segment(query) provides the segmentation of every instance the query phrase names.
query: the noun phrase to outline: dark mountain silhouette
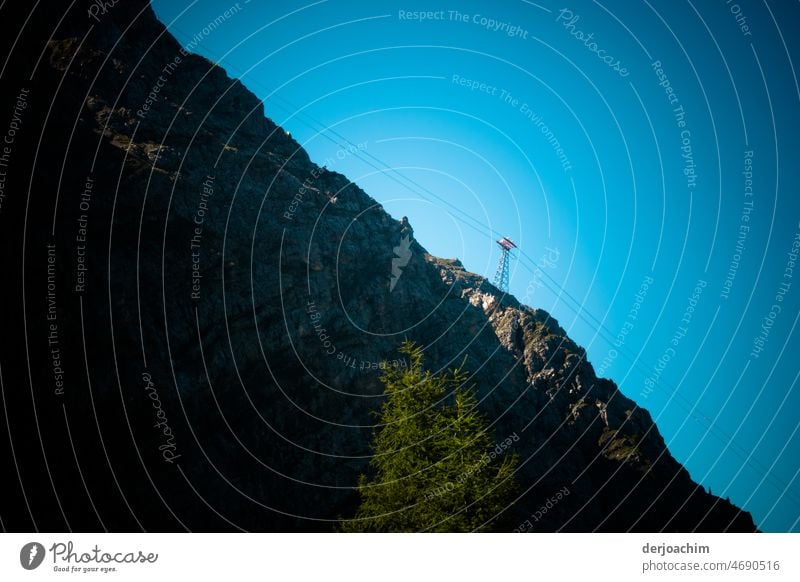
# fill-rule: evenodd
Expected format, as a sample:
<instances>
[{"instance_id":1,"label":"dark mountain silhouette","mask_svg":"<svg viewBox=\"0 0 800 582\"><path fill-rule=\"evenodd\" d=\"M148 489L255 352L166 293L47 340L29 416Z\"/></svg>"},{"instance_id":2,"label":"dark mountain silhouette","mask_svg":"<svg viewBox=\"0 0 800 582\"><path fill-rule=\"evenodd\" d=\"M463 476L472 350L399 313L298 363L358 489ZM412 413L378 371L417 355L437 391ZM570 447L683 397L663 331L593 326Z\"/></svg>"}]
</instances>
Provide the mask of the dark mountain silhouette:
<instances>
[{"instance_id":1,"label":"dark mountain silhouette","mask_svg":"<svg viewBox=\"0 0 800 582\"><path fill-rule=\"evenodd\" d=\"M3 69L2 130L16 118L15 139L8 154L0 218L4 274L2 310L2 402L8 437L0 438L5 481L0 517L8 530L201 530L330 531L337 517L352 515L359 500L353 488L367 464L381 393L379 361L403 365L395 350L405 337L424 345L426 365L443 370L465 362L497 441L516 435L513 449L520 455L520 498L498 520L498 528L514 529L560 492L569 491L532 525L536 531L755 531L750 514L706 492L670 454L649 414L619 392L614 382L597 377L584 352L546 312L522 305L455 261L430 256L405 221L398 221L343 175L314 164L294 139L269 119L259 99L207 59L183 52L144 0L123 0L90 18L90 2L76 2L68 12L39 6L29 22L4 17L2 41L11 57Z\"/></svg>"}]
</instances>

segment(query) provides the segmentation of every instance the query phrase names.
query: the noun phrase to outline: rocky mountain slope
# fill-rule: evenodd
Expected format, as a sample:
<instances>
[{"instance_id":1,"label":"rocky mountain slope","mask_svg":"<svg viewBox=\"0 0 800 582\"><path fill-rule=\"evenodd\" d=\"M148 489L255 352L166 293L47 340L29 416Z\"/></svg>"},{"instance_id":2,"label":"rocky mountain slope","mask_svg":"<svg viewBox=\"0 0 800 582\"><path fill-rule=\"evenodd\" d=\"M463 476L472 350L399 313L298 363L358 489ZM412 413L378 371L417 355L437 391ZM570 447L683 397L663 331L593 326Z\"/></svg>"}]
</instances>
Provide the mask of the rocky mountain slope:
<instances>
[{"instance_id":1,"label":"rocky mountain slope","mask_svg":"<svg viewBox=\"0 0 800 582\"><path fill-rule=\"evenodd\" d=\"M28 24L5 22L15 32L2 35L13 57L4 69L3 123L24 96L0 211L3 262L9 275L3 289L2 315L6 347L2 353L3 406L11 438L1 448L10 492L0 504L3 527L14 530L204 530L329 531L338 517L352 515L357 501L353 488L367 463L376 410L381 401L380 362L402 365L394 350L405 337L425 345L426 365L441 370L465 362L498 442L513 435L520 459L520 499L497 520L497 528L562 531L754 531L751 515L705 491L670 454L648 413L618 391L613 381L597 378L583 351L546 312L522 305L455 261L431 257L408 224L395 218L344 176L314 164L299 144L265 115L264 104L220 67L181 49L143 0L124 0L94 19L86 16L91 2L78 2L67 15L38 11ZM547 501L564 490L557 503Z\"/></svg>"}]
</instances>

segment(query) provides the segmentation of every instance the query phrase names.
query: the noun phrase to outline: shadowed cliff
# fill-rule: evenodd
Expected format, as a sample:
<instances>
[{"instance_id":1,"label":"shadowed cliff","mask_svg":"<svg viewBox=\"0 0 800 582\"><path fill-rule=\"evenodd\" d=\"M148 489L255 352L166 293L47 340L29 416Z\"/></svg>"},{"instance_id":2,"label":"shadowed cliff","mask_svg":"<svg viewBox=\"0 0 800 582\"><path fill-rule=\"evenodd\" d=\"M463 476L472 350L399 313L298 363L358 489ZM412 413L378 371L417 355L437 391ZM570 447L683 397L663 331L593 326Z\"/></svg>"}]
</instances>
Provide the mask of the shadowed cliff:
<instances>
[{"instance_id":1,"label":"shadowed cliff","mask_svg":"<svg viewBox=\"0 0 800 582\"><path fill-rule=\"evenodd\" d=\"M755 531L751 515L703 490L671 455L649 414L621 393L612 381L597 377L584 352L546 312L520 304L456 261L431 257L408 224L392 216L344 176L313 163L298 143L266 116L264 104L222 68L181 48L143 0L130 0L90 18L84 1L66 15L41 12L26 27L10 21L3 43L18 43L4 73L3 114L21 113L0 218L3 263L16 275L3 286L4 333L27 340L3 350L3 405L12 429L1 455L13 492L2 501L2 523L11 530L197 530L330 531L337 517L352 515L358 500L353 488L367 464L381 390L380 364L403 365L395 350L405 337L424 345L426 364L438 371L465 363L497 441L518 435L520 497L498 520L498 528L511 530L528 519L564 487L569 492L533 524L534 531Z\"/></svg>"}]
</instances>

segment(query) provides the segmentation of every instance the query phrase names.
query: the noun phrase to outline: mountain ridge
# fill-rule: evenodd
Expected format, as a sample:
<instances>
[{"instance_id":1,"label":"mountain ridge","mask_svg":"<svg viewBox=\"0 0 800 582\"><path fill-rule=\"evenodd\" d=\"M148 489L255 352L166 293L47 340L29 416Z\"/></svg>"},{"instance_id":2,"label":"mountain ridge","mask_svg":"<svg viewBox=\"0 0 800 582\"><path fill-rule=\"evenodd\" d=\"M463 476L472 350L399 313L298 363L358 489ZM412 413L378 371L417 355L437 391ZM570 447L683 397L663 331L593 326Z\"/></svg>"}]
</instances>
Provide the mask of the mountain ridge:
<instances>
[{"instance_id":1,"label":"mountain ridge","mask_svg":"<svg viewBox=\"0 0 800 582\"><path fill-rule=\"evenodd\" d=\"M57 319L67 386L63 395L47 393L53 382L46 303L34 300L19 313L4 313L10 325L33 338L30 350L15 346L8 357L29 362L31 372L4 370L7 385L30 386L36 415L21 390L3 406L16 412L13 433L18 442L42 442L43 458L17 459L20 484L34 482L39 517L23 503L4 502L6 527L91 530L108 521L110 529L324 531L355 510L357 476L366 469L375 411L381 400L380 363L395 361L397 344L406 336L425 346L426 364L438 371L464 362L497 441L519 435L521 496L498 521L498 529L515 530L560 490L570 492L535 522L534 531L756 531L751 515L704 490L671 455L648 412L623 395L612 381L597 377L584 352L547 312L525 306L455 260L435 258L415 239L408 221L395 219L347 177L313 163L297 141L265 115L264 103L220 67L181 48L144 0L133 0L110 7L97 24L85 17L92 3L81 2L61 21L43 19L24 30L20 42L43 56L35 72L22 60L9 65L33 96L10 180L34 205L13 197L0 218L16 242L2 250L6 262L38 265L4 290L11 306L28 289L46 288L47 245L54 245L58 298ZM84 244L85 286L77 291L79 247ZM77 241L75 224L85 216L86 241ZM88 178L93 183L88 209L80 204ZM78 462L78 455L100 462L90 468Z\"/></svg>"}]
</instances>

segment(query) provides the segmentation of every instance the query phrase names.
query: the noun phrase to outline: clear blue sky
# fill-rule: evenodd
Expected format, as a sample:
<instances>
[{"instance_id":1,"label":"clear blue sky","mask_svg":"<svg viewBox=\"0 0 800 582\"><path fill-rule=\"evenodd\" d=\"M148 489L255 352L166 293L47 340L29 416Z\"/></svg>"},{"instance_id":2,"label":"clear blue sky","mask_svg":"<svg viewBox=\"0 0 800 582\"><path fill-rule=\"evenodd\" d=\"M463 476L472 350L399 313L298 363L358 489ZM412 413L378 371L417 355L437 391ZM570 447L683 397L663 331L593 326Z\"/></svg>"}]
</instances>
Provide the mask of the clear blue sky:
<instances>
[{"instance_id":1,"label":"clear blue sky","mask_svg":"<svg viewBox=\"0 0 800 582\"><path fill-rule=\"evenodd\" d=\"M396 217L408 215L419 241L434 255L460 258L468 269L492 277L498 257L496 232L512 237L534 263L547 253L553 259L536 276L515 261L510 291L526 303L549 310L607 377L613 378L627 395L650 410L672 452L701 483L752 512L759 526L768 531L800 530L800 453L797 319L800 312L800 262L792 278L786 268L800 221L798 166L800 93L788 55L800 56L794 27L800 19L798 3L742 4L739 19L725 2L573 2L569 14L551 0L442 2L251 1L200 0L195 3L154 0L155 11L182 43L221 65L264 100L267 114L293 134L316 162L348 175ZM416 193L367 164L367 152L442 199L416 187ZM653 277L635 320L629 317L642 282ZM359 155L341 154L342 137L362 147ZM758 334L766 337L758 357L751 354ZM202 30L231 7L235 13L220 19L214 29ZM782 282L790 285L782 301L775 300ZM614 337L625 329L623 348L613 346ZM424 22L409 13L435 10ZM699 280L704 286L696 301L689 301ZM648 390L647 379L658 379L658 386ZM452 207L478 220L477 226Z\"/></svg>"}]
</instances>

